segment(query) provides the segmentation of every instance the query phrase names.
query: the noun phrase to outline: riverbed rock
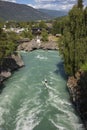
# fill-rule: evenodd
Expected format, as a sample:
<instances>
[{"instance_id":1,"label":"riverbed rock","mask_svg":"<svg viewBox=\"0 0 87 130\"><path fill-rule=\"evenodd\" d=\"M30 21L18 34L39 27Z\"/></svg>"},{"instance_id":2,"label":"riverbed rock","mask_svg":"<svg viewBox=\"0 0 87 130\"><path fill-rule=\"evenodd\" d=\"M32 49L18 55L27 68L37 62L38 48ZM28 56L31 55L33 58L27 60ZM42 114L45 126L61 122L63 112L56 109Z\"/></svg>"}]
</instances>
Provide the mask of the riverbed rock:
<instances>
[{"instance_id":1,"label":"riverbed rock","mask_svg":"<svg viewBox=\"0 0 87 130\"><path fill-rule=\"evenodd\" d=\"M41 44L41 48L45 49L46 50L58 50L58 46L56 42L50 41L49 42L43 43Z\"/></svg>"},{"instance_id":2,"label":"riverbed rock","mask_svg":"<svg viewBox=\"0 0 87 130\"><path fill-rule=\"evenodd\" d=\"M23 50L28 51L32 51L36 49L40 49L49 50L58 50L58 47L57 42L52 41L44 42L41 41L40 43L38 42L34 39L29 42L25 42L19 45L17 49L18 51Z\"/></svg>"},{"instance_id":3,"label":"riverbed rock","mask_svg":"<svg viewBox=\"0 0 87 130\"><path fill-rule=\"evenodd\" d=\"M24 62L22 60L21 56L18 54L16 53L12 55L12 56L4 58L4 60L2 66L0 66L0 86L4 80L10 77L13 71L17 70L21 67L24 66Z\"/></svg>"},{"instance_id":4,"label":"riverbed rock","mask_svg":"<svg viewBox=\"0 0 87 130\"><path fill-rule=\"evenodd\" d=\"M7 78L11 76L11 72L7 71L2 71L0 75L2 77L3 77Z\"/></svg>"},{"instance_id":5,"label":"riverbed rock","mask_svg":"<svg viewBox=\"0 0 87 130\"><path fill-rule=\"evenodd\" d=\"M77 72L75 76L77 77L72 76L70 77L69 78L67 84L70 94L72 100L81 118L86 128L86 130L87 130L87 72L84 72L80 70L80 71Z\"/></svg>"},{"instance_id":6,"label":"riverbed rock","mask_svg":"<svg viewBox=\"0 0 87 130\"><path fill-rule=\"evenodd\" d=\"M17 65L20 67L24 66L24 63L20 55L21 54L14 55L14 54L10 57L13 57L11 58L15 60Z\"/></svg>"}]
</instances>

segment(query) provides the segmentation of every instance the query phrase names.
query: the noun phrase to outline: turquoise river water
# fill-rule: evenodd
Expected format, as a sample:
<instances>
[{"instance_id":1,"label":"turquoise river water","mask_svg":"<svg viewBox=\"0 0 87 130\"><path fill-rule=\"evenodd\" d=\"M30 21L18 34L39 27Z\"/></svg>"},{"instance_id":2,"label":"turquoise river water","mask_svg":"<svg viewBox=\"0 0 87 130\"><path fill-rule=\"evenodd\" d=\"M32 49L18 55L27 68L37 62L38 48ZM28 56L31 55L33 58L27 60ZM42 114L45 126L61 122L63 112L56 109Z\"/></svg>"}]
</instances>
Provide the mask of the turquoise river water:
<instances>
[{"instance_id":1,"label":"turquoise river water","mask_svg":"<svg viewBox=\"0 0 87 130\"><path fill-rule=\"evenodd\" d=\"M21 54L25 63L25 67L22 68L14 73L11 78L4 82L5 86L5 87L0 95L0 130L84 130L83 126L73 106L70 101L70 97L66 87L66 76L64 72L63 65L63 63L59 54L57 51L52 51L36 50L32 52L21 52ZM47 81L47 83L44 83L45 78Z\"/></svg>"}]
</instances>

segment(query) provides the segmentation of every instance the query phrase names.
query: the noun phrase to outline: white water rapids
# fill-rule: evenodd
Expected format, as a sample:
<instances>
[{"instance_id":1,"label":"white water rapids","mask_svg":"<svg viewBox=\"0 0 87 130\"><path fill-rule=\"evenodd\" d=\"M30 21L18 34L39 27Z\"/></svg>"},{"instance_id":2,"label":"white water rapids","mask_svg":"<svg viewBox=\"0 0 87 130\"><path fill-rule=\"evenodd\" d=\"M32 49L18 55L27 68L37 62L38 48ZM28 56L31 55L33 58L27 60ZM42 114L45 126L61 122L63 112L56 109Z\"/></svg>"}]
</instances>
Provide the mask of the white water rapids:
<instances>
[{"instance_id":1,"label":"white water rapids","mask_svg":"<svg viewBox=\"0 0 87 130\"><path fill-rule=\"evenodd\" d=\"M70 97L66 87L66 76L64 72L63 63L59 54L57 51L48 51L38 50L31 52L21 53L26 66L22 68L18 71L13 74L12 77L5 81L5 87L0 95L0 130L84 130L82 123L71 102L70 101ZM44 79L48 80L47 81L47 85L44 84Z\"/></svg>"}]
</instances>

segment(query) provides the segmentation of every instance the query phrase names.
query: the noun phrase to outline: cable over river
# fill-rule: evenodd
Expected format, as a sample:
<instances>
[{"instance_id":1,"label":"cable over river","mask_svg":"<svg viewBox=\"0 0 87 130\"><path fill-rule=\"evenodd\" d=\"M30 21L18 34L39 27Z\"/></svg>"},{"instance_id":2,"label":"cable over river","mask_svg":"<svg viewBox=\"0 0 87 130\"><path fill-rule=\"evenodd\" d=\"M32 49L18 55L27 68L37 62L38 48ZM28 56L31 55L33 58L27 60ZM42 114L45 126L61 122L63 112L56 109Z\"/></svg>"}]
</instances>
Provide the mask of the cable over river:
<instances>
[{"instance_id":1,"label":"cable over river","mask_svg":"<svg viewBox=\"0 0 87 130\"><path fill-rule=\"evenodd\" d=\"M70 97L66 87L66 76L64 72L63 63L59 54L57 51L52 51L36 50L32 52L21 52L21 54L25 63L25 67L22 68L14 73L11 78L4 82L5 86L5 87L0 95L0 130L84 130L82 123L80 119L75 111L73 106L70 101ZM47 80L47 83L44 82L44 80Z\"/></svg>"}]
</instances>

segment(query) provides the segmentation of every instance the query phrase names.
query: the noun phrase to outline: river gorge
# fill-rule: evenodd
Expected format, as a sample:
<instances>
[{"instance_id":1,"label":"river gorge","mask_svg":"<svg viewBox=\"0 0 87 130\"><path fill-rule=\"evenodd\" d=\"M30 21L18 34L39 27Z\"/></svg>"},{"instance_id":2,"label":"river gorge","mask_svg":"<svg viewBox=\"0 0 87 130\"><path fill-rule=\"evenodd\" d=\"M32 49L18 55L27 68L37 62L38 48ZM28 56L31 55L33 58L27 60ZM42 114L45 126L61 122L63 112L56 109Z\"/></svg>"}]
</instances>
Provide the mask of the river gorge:
<instances>
[{"instance_id":1,"label":"river gorge","mask_svg":"<svg viewBox=\"0 0 87 130\"><path fill-rule=\"evenodd\" d=\"M70 96L66 87L67 77L64 71L62 58L60 56L58 51L54 51L48 50L50 51L44 50L37 50L29 52L22 51L20 52L22 56L25 66L14 73L11 78L4 82L5 87L0 95L0 130L84 130L84 128L80 119L77 112L76 112L74 107L70 100ZM45 79L47 80L47 85L43 84Z\"/></svg>"}]
</instances>

